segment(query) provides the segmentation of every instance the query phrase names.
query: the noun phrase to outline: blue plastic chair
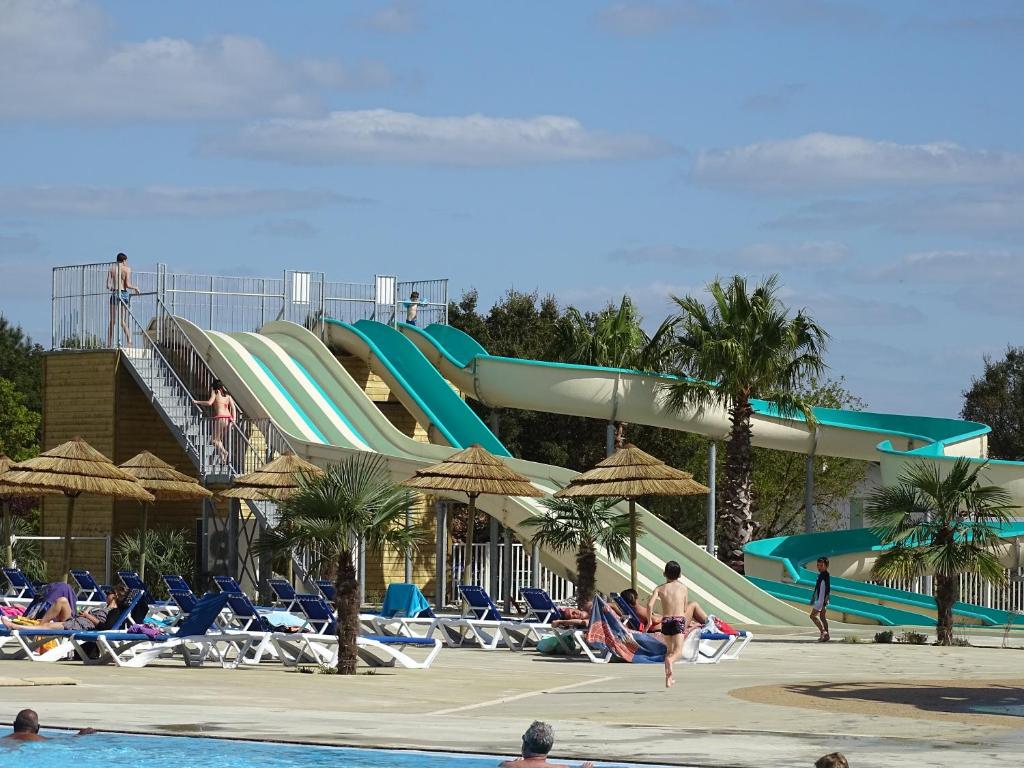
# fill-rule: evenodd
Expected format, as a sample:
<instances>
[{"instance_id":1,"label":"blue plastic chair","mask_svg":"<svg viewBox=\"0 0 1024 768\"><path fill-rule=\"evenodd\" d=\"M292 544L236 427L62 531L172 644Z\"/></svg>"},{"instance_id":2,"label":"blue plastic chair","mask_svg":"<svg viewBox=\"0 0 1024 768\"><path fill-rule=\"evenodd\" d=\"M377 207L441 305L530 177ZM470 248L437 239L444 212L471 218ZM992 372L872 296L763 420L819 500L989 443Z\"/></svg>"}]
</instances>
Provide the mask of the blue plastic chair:
<instances>
[{"instance_id":1,"label":"blue plastic chair","mask_svg":"<svg viewBox=\"0 0 1024 768\"><path fill-rule=\"evenodd\" d=\"M337 622L333 607L320 595L296 595L296 601L306 617L314 633L330 635L337 633Z\"/></svg>"},{"instance_id":2,"label":"blue plastic chair","mask_svg":"<svg viewBox=\"0 0 1024 768\"><path fill-rule=\"evenodd\" d=\"M461 594L468 606L473 619L481 621L503 621L507 620L501 613L499 609L487 592L482 587L471 585L460 585L459 589Z\"/></svg>"},{"instance_id":3,"label":"blue plastic chair","mask_svg":"<svg viewBox=\"0 0 1024 768\"><path fill-rule=\"evenodd\" d=\"M323 579L315 581L317 586L324 598L333 603L336 598L336 590L334 584L330 580Z\"/></svg>"},{"instance_id":4,"label":"blue plastic chair","mask_svg":"<svg viewBox=\"0 0 1024 768\"><path fill-rule=\"evenodd\" d=\"M259 613L256 607L245 594L225 591L221 594L226 594L228 599L228 605L235 619L240 624L237 628L242 631L265 632L275 632L277 628L270 624L266 617Z\"/></svg>"},{"instance_id":5,"label":"blue plastic chair","mask_svg":"<svg viewBox=\"0 0 1024 768\"><path fill-rule=\"evenodd\" d=\"M24 573L19 568L13 567L4 567L2 571L7 580L9 585L7 590L3 597L17 599L33 599L37 597L37 593L32 583Z\"/></svg>"},{"instance_id":6,"label":"blue plastic chair","mask_svg":"<svg viewBox=\"0 0 1024 768\"><path fill-rule=\"evenodd\" d=\"M242 588L235 578L231 576L214 576L213 580L222 593L244 595Z\"/></svg>"},{"instance_id":7,"label":"blue plastic chair","mask_svg":"<svg viewBox=\"0 0 1024 768\"><path fill-rule=\"evenodd\" d=\"M125 586L132 590L146 590L147 588L145 583L137 572L129 570L122 571L118 571L117 575Z\"/></svg>"},{"instance_id":8,"label":"blue plastic chair","mask_svg":"<svg viewBox=\"0 0 1024 768\"><path fill-rule=\"evenodd\" d=\"M291 583L284 579L272 578L267 581L267 585L273 593L275 597L274 604L289 612L293 611L297 604L298 593L296 593Z\"/></svg>"},{"instance_id":9,"label":"blue plastic chair","mask_svg":"<svg viewBox=\"0 0 1024 768\"><path fill-rule=\"evenodd\" d=\"M187 581L180 575L174 574L162 574L161 578L170 593L171 591L184 592L193 592Z\"/></svg>"}]
</instances>

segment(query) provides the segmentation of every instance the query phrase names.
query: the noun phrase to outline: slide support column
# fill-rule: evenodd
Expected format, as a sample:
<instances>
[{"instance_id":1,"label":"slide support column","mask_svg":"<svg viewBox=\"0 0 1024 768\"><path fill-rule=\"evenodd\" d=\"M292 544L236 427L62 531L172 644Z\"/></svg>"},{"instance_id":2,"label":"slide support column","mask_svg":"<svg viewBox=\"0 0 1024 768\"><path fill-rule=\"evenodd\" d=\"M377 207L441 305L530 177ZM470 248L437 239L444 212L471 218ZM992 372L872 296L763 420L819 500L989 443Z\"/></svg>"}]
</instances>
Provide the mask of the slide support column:
<instances>
[{"instance_id":1,"label":"slide support column","mask_svg":"<svg viewBox=\"0 0 1024 768\"><path fill-rule=\"evenodd\" d=\"M504 547L502 569L504 585L504 594L503 611L506 615L510 614L512 607L512 602L516 597L513 582L513 543L512 532L510 528L504 527Z\"/></svg>"},{"instance_id":2,"label":"slide support column","mask_svg":"<svg viewBox=\"0 0 1024 768\"><path fill-rule=\"evenodd\" d=\"M815 430L812 437L811 446L806 459L806 477L805 482L804 505L805 509L804 522L805 533L812 533L814 529L814 463L817 444L817 430Z\"/></svg>"},{"instance_id":3,"label":"slide support column","mask_svg":"<svg viewBox=\"0 0 1024 768\"><path fill-rule=\"evenodd\" d=\"M499 590L499 547L500 527L498 521L495 517L490 517L489 538L488 550L489 554L489 592L495 602L500 601Z\"/></svg>"},{"instance_id":4,"label":"slide support column","mask_svg":"<svg viewBox=\"0 0 1024 768\"><path fill-rule=\"evenodd\" d=\"M606 456L611 456L615 451L615 425L613 422L609 422L606 431Z\"/></svg>"},{"instance_id":5,"label":"slide support column","mask_svg":"<svg viewBox=\"0 0 1024 768\"><path fill-rule=\"evenodd\" d=\"M707 500L707 526L706 549L711 556L715 556L716 540L716 456L717 450L715 441L711 440L708 446L708 478L707 485L709 489Z\"/></svg>"}]
</instances>

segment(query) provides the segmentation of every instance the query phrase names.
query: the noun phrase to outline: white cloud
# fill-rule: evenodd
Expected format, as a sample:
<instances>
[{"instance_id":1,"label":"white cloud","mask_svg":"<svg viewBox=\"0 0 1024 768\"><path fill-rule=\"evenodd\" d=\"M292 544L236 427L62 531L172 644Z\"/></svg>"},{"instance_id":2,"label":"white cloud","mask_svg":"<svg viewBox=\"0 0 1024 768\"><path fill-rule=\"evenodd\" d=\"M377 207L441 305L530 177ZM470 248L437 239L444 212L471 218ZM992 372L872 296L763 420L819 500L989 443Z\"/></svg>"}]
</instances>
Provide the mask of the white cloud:
<instances>
[{"instance_id":1,"label":"white cloud","mask_svg":"<svg viewBox=\"0 0 1024 768\"><path fill-rule=\"evenodd\" d=\"M360 27L383 33L401 34L416 31L420 26L420 20L417 7L411 2L397 2L378 9L374 12L359 19L357 23Z\"/></svg>"},{"instance_id":2,"label":"white cloud","mask_svg":"<svg viewBox=\"0 0 1024 768\"><path fill-rule=\"evenodd\" d=\"M123 187L50 186L0 187L0 210L24 215L117 218L152 217L217 217L316 209L339 204L364 203L368 200L345 196L329 190L317 189L294 190L280 189L179 187L156 186L135 188Z\"/></svg>"},{"instance_id":3,"label":"white cloud","mask_svg":"<svg viewBox=\"0 0 1024 768\"><path fill-rule=\"evenodd\" d=\"M697 156L692 175L699 182L710 185L733 186L762 191L798 191L867 186L959 185L986 185L1024 181L1024 155L1008 152L969 149L951 142L904 144L826 133L812 133L794 139L770 140L727 149L701 151Z\"/></svg>"},{"instance_id":4,"label":"white cloud","mask_svg":"<svg viewBox=\"0 0 1024 768\"><path fill-rule=\"evenodd\" d=\"M665 2L622 2L613 4L600 11L596 16L596 22L607 31L613 34L629 37L646 36L664 32L674 27L684 25L701 25L717 21L722 14L720 9L701 0L669 0Z\"/></svg>"},{"instance_id":5,"label":"white cloud","mask_svg":"<svg viewBox=\"0 0 1024 768\"><path fill-rule=\"evenodd\" d=\"M321 91L390 85L392 78L386 67L370 63L351 67L333 59L283 59L259 39L228 34L197 42L179 38L161 37L129 42L116 42L107 35L107 18L93 5L73 0L0 0L0 118L57 118L69 116L110 119L200 119L244 116L310 114L321 109Z\"/></svg>"},{"instance_id":6,"label":"white cloud","mask_svg":"<svg viewBox=\"0 0 1024 768\"><path fill-rule=\"evenodd\" d=\"M674 151L669 144L644 135L608 134L587 130L577 119L561 116L539 116L528 118L504 118L479 115L436 117L380 109L334 112L322 119L273 119L249 125L237 135L205 143L208 151L304 164L338 163L469 166L506 166L578 160L599 160L663 155Z\"/></svg>"},{"instance_id":7,"label":"white cloud","mask_svg":"<svg viewBox=\"0 0 1024 768\"><path fill-rule=\"evenodd\" d=\"M1024 192L987 191L941 196L917 196L874 200L840 199L824 200L809 204L768 223L769 228L802 230L813 229L851 229L877 227L884 230L902 233L918 232L968 234L978 237L999 238L1024 233Z\"/></svg>"},{"instance_id":8,"label":"white cloud","mask_svg":"<svg viewBox=\"0 0 1024 768\"><path fill-rule=\"evenodd\" d=\"M764 269L797 268L814 268L838 265L848 259L849 251L843 244L832 241L810 241L791 245L783 245L768 243L757 243L730 250L700 249L666 244L620 248L609 254L609 259L634 264L649 263L684 264L707 266L711 262L717 269L737 268Z\"/></svg>"}]
</instances>

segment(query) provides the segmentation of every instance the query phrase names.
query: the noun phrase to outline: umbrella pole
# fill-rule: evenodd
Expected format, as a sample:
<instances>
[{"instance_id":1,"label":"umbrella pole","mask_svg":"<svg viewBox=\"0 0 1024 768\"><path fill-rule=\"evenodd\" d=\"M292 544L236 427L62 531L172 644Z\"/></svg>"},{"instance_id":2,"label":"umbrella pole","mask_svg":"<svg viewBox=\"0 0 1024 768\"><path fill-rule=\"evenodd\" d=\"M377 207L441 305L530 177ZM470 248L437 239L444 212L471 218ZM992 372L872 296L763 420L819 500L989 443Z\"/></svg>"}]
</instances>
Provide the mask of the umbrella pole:
<instances>
[{"instance_id":1,"label":"umbrella pole","mask_svg":"<svg viewBox=\"0 0 1024 768\"><path fill-rule=\"evenodd\" d=\"M148 503L143 502L142 507L140 546L140 552L139 573L141 580L145 579L146 554L148 541L147 540L148 518Z\"/></svg>"},{"instance_id":2,"label":"umbrella pole","mask_svg":"<svg viewBox=\"0 0 1024 768\"><path fill-rule=\"evenodd\" d=\"M467 530L465 540L465 550L463 560L463 570L461 583L469 586L472 582L473 554L473 549L475 530L475 521L476 509L475 505L477 494L469 494L469 501L467 523Z\"/></svg>"},{"instance_id":3,"label":"umbrella pole","mask_svg":"<svg viewBox=\"0 0 1024 768\"><path fill-rule=\"evenodd\" d=\"M631 588L636 590L638 578L637 569L637 521L635 503L635 498L629 498L629 524L630 546L630 576Z\"/></svg>"},{"instance_id":4,"label":"umbrella pole","mask_svg":"<svg viewBox=\"0 0 1024 768\"><path fill-rule=\"evenodd\" d=\"M0 505L3 511L3 527L2 527L4 542L4 567L14 567L12 538L13 532L12 524L13 522L9 502L0 499Z\"/></svg>"},{"instance_id":5,"label":"umbrella pole","mask_svg":"<svg viewBox=\"0 0 1024 768\"><path fill-rule=\"evenodd\" d=\"M72 527L74 507L76 496L72 495L68 495L66 512L64 545L62 562L63 580L67 583L70 576Z\"/></svg>"}]
</instances>

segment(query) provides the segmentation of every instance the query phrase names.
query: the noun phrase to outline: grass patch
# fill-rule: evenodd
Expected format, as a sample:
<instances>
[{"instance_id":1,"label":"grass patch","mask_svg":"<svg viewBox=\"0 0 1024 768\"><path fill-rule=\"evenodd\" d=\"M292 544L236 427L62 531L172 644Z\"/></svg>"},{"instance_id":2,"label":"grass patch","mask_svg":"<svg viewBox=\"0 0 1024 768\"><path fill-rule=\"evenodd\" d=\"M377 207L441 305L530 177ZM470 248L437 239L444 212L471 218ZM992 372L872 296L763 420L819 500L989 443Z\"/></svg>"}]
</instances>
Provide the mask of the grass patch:
<instances>
[{"instance_id":1,"label":"grass patch","mask_svg":"<svg viewBox=\"0 0 1024 768\"><path fill-rule=\"evenodd\" d=\"M841 638L841 643L846 644L859 644L862 642L861 638L857 635L848 635Z\"/></svg>"},{"instance_id":2,"label":"grass patch","mask_svg":"<svg viewBox=\"0 0 1024 768\"><path fill-rule=\"evenodd\" d=\"M906 631L900 635L899 642L904 644L917 645L922 645L926 644L928 637L926 634L910 631Z\"/></svg>"},{"instance_id":3,"label":"grass patch","mask_svg":"<svg viewBox=\"0 0 1024 768\"><path fill-rule=\"evenodd\" d=\"M894 633L890 630L885 630L879 632L874 635L874 642L880 644L892 644L894 637Z\"/></svg>"}]
</instances>

